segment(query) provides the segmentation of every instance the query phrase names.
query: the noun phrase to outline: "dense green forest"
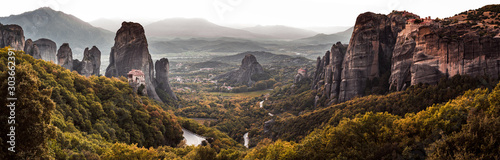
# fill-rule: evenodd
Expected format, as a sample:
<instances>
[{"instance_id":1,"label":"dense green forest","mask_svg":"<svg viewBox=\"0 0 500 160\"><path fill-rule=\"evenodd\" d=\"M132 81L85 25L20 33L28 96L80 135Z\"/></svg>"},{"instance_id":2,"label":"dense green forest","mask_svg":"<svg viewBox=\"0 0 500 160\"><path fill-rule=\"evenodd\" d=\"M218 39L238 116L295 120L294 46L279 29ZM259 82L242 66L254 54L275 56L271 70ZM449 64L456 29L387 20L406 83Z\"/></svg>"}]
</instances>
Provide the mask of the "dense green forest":
<instances>
[{"instance_id":1,"label":"dense green forest","mask_svg":"<svg viewBox=\"0 0 500 160\"><path fill-rule=\"evenodd\" d=\"M345 102L324 107L321 106L324 101L319 100L317 106L313 108L312 103L314 102L309 101L309 105L302 105L310 108L298 107L302 110L304 110L302 114L297 116L290 116L278 120L270 129L272 132L270 137L278 137L285 140L292 140L297 141L301 139L316 128L320 127L325 124L336 125L344 118L352 118L358 114L363 114L367 112L387 112L395 115L402 116L408 113L416 113L434 104L446 102L462 94L467 90L474 89L481 87L488 88L492 88L498 81L485 77L480 77L474 78L467 76L462 76L458 75L449 79L444 78L436 85L419 84L411 87L404 91L390 93L385 95L372 95L356 98L350 101ZM314 94L310 91L302 89L298 97L291 96L286 96L287 94L279 92L274 93L284 95L282 98L273 102L272 108L283 110L281 107L287 106L291 107L308 102L307 100L313 100ZM281 96L272 96L276 98ZM291 113L297 113L297 111ZM302 99L304 97L308 98Z\"/></svg>"},{"instance_id":2,"label":"dense green forest","mask_svg":"<svg viewBox=\"0 0 500 160\"><path fill-rule=\"evenodd\" d=\"M247 154L245 158L252 159L428 159L499 159L500 147L500 83L492 92L487 89L478 89L468 91L463 95L446 103L433 105L420 112L407 114L400 116L384 112L369 112L358 114L352 118L344 118L335 125L327 125L320 129L315 130L298 143L279 140L275 142L264 140Z\"/></svg>"},{"instance_id":3,"label":"dense green forest","mask_svg":"<svg viewBox=\"0 0 500 160\"><path fill-rule=\"evenodd\" d=\"M183 140L181 126L198 131L214 139L214 147L217 151L224 150L240 145L218 131L198 125L190 125L190 121L179 119L170 111L164 109L170 107L133 92L125 78L85 77L50 62L36 59L19 51L15 51L15 60L16 98L18 98L16 108L16 155L12 154L6 150L1 150L0 159L5 159L9 157L18 159L22 157L27 158L31 157L65 159L70 158L85 159L115 159L119 156L128 157L127 154L135 156L146 156L155 159L163 157L172 157L165 152L175 155L173 150L183 156L180 150L185 150L186 154L200 148L174 148ZM0 50L1 91L7 91L8 84L7 79L9 75L7 65L8 49L4 48ZM6 135L8 130L0 130L2 137L0 144L2 148L7 148ZM7 122L9 110L1 110L0 120ZM1 123L1 128L10 128L9 124ZM2 98L0 102L3 106L7 104L6 99ZM0 92L2 97L7 97L7 92ZM159 154L152 154L148 152L154 152Z\"/></svg>"}]
</instances>

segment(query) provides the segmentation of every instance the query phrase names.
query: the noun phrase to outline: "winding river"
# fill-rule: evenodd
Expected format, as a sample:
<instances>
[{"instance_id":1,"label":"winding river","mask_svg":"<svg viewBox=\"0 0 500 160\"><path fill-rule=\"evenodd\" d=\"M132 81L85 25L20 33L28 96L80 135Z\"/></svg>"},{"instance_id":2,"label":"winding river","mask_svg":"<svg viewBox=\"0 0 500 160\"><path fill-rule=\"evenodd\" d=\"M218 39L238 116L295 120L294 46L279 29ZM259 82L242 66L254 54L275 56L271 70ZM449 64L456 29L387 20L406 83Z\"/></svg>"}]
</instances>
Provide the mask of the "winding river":
<instances>
[{"instance_id":1,"label":"winding river","mask_svg":"<svg viewBox=\"0 0 500 160\"><path fill-rule=\"evenodd\" d=\"M245 133L243 139L244 137L244 146L247 148L249 148L249 138L248 134L250 133L246 132L248 133Z\"/></svg>"},{"instance_id":2,"label":"winding river","mask_svg":"<svg viewBox=\"0 0 500 160\"><path fill-rule=\"evenodd\" d=\"M200 145L205 138L194 133L186 129L182 128L183 134L183 136L186 141L186 145Z\"/></svg>"}]
</instances>

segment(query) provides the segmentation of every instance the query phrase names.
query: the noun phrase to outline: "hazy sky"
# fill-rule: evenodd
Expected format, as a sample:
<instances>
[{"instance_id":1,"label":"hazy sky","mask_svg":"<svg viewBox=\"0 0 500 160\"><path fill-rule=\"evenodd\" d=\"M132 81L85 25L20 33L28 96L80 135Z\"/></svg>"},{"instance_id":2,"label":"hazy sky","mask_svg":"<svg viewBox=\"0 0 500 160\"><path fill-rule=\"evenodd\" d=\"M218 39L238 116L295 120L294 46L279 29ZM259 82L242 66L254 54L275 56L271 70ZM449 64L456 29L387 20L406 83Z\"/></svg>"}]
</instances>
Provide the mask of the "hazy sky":
<instances>
[{"instance_id":1,"label":"hazy sky","mask_svg":"<svg viewBox=\"0 0 500 160\"><path fill-rule=\"evenodd\" d=\"M12 14L18 14L36 9L40 7L48 6L52 8L75 16L85 21L91 21L102 18L128 20L141 22L154 21L163 19L176 17L195 18L203 18L215 23L223 25L233 25L237 24L254 25L285 25L297 27L342 26L350 26L354 25L356 17L361 13L368 11L386 14L393 10L407 10L422 16L428 16L444 18L469 9L475 9L488 4L500 3L498 0L389 0L346 0L342 1L334 0L77 0L14 0L3 4L0 10L0 16L8 16Z\"/></svg>"}]
</instances>

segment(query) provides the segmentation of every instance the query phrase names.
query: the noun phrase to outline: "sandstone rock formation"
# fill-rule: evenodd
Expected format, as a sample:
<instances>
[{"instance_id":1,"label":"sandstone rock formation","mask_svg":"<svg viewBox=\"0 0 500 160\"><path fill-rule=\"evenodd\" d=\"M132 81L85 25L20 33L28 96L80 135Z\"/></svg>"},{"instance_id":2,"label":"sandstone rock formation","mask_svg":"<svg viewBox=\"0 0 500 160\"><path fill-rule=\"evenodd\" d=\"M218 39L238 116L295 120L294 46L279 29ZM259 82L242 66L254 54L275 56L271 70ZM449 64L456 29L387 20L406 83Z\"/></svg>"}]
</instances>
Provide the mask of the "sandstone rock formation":
<instances>
[{"instance_id":1,"label":"sandstone rock formation","mask_svg":"<svg viewBox=\"0 0 500 160\"><path fill-rule=\"evenodd\" d=\"M57 47L55 42L49 39L42 38L35 41L34 43L38 48L40 52L41 58L46 61L52 61L53 63L57 63L56 59L56 55Z\"/></svg>"},{"instance_id":2,"label":"sandstone rock formation","mask_svg":"<svg viewBox=\"0 0 500 160\"><path fill-rule=\"evenodd\" d=\"M95 46L94 46L89 50L87 46L84 51L84 56L81 62L77 60L74 61L74 70L75 70L80 74L88 77L89 76L94 75L99 76L100 72L101 59L100 61L101 54L100 50Z\"/></svg>"},{"instance_id":3,"label":"sandstone rock formation","mask_svg":"<svg viewBox=\"0 0 500 160\"><path fill-rule=\"evenodd\" d=\"M372 93L382 86L386 90L402 90L411 85L422 83L435 84L443 77L449 78L455 75L486 76L493 78L499 78L500 70L500 28L494 22L488 25L477 22L469 23L465 22L451 23L452 19L438 21L428 18L422 19L417 15L407 12L400 12L396 11L386 16L372 13L364 13L358 16L350 42L344 55L339 44L334 45L331 50L327 52L323 58L318 58L311 88L321 91L332 102L341 102L349 100L356 96L363 96L365 92Z\"/></svg>"},{"instance_id":4,"label":"sandstone rock formation","mask_svg":"<svg viewBox=\"0 0 500 160\"><path fill-rule=\"evenodd\" d=\"M60 47L57 52L57 56L58 64L67 69L73 70L73 61L72 52L71 48L70 48L68 43L63 43Z\"/></svg>"},{"instance_id":5,"label":"sandstone rock formation","mask_svg":"<svg viewBox=\"0 0 500 160\"><path fill-rule=\"evenodd\" d=\"M388 15L384 15L368 12L359 15L354 28L349 45L346 47L340 43L333 45L331 50L326 52L323 58L318 57L316 68L316 72L313 77L313 83L311 88L319 90L322 89L323 95L332 100L331 102L341 102L346 101L356 96L362 96L367 88L374 79L380 79L382 75L389 75L391 70L391 63L392 55L398 34L405 26L407 19L414 16L404 16L399 12L394 12Z\"/></svg>"},{"instance_id":6,"label":"sandstone rock formation","mask_svg":"<svg viewBox=\"0 0 500 160\"><path fill-rule=\"evenodd\" d=\"M40 52L37 45L35 45L33 41L31 39L27 39L29 40L26 40L24 49L25 53L30 55L34 57L36 59L42 59L41 54L40 56Z\"/></svg>"},{"instance_id":7,"label":"sandstone rock formation","mask_svg":"<svg viewBox=\"0 0 500 160\"><path fill-rule=\"evenodd\" d=\"M130 22L123 22L121 28L117 31L115 39L115 43L111 50L110 57L110 63L106 70L105 76L109 77L113 77L126 76L128 72L133 69L137 69L142 71L145 75L146 86L147 90L148 96L153 98L159 101L161 101L155 91L154 68L152 60L148 50L148 45L147 40L144 33L144 29L141 24Z\"/></svg>"},{"instance_id":8,"label":"sandstone rock formation","mask_svg":"<svg viewBox=\"0 0 500 160\"><path fill-rule=\"evenodd\" d=\"M20 26L16 25L4 25L0 24L0 47L2 48L8 46L12 46L10 47L16 50L24 50L25 40L23 29Z\"/></svg>"},{"instance_id":9,"label":"sandstone rock formation","mask_svg":"<svg viewBox=\"0 0 500 160\"><path fill-rule=\"evenodd\" d=\"M390 80L391 87L397 90L404 90L407 86L421 83L436 84L441 77L451 77L455 75L462 75L479 76L486 75L492 78L498 78L500 70L500 38L494 38L500 33L500 29L496 29L492 27L483 29L479 28L474 28L472 24L465 23L452 25L444 25L438 22L433 22L424 24L408 24L404 31L399 33L395 48L391 66L392 72Z\"/></svg>"},{"instance_id":10,"label":"sandstone rock formation","mask_svg":"<svg viewBox=\"0 0 500 160\"><path fill-rule=\"evenodd\" d=\"M170 86L168 77L169 69L169 62L167 58L163 58L161 59L156 61L155 66L156 77L156 81L158 89L159 89L166 93L172 98L176 100L177 100L177 98L175 94L172 90Z\"/></svg>"},{"instance_id":11,"label":"sandstone rock formation","mask_svg":"<svg viewBox=\"0 0 500 160\"><path fill-rule=\"evenodd\" d=\"M406 17L399 14L384 15L371 13L367 12L358 16L348 48L342 64L343 69L341 74L341 78L338 101L341 102L346 101L356 96L363 95L368 81L380 76L385 73L390 71L390 64L394 47L396 42L397 34L405 27Z\"/></svg>"},{"instance_id":12,"label":"sandstone rock formation","mask_svg":"<svg viewBox=\"0 0 500 160\"><path fill-rule=\"evenodd\" d=\"M347 46L344 45L338 42L332 46L331 50L326 52L322 59L318 57L316 68L317 72L315 73L313 81L311 85L312 89L318 89L324 85L324 89L323 92L325 96L329 99L337 99L340 87L341 80L342 64L346 51Z\"/></svg>"},{"instance_id":13,"label":"sandstone rock formation","mask_svg":"<svg viewBox=\"0 0 500 160\"><path fill-rule=\"evenodd\" d=\"M258 63L256 57L251 54L247 54L242 61L242 63L239 69L230 72L219 76L215 77L215 79L220 79L230 84L243 85L251 86L256 81L252 80L252 76L257 76L261 75L265 73L261 65Z\"/></svg>"}]
</instances>

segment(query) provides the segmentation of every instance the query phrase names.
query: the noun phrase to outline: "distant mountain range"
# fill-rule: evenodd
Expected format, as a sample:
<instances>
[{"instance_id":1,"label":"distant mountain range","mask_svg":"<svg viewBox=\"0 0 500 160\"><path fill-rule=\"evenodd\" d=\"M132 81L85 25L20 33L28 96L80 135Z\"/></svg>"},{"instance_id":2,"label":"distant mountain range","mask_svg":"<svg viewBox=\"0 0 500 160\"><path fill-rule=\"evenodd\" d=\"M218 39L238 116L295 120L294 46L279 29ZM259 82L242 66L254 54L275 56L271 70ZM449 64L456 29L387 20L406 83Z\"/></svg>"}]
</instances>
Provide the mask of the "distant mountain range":
<instances>
[{"instance_id":1,"label":"distant mountain range","mask_svg":"<svg viewBox=\"0 0 500 160\"><path fill-rule=\"evenodd\" d=\"M281 25L269 26L264 26L258 25L258 26L246 28L243 28L243 30L249 31L253 33L264 35L268 35L276 39L288 39L290 40L304 38L313 36L319 33L313 31L302 29L285 26Z\"/></svg>"},{"instance_id":2,"label":"distant mountain range","mask_svg":"<svg viewBox=\"0 0 500 160\"><path fill-rule=\"evenodd\" d=\"M96 27L98 27L112 32L116 32L121 26L121 24L123 21L124 20L114 19L110 19L102 18L93 21L87 22L90 24Z\"/></svg>"},{"instance_id":3,"label":"distant mountain range","mask_svg":"<svg viewBox=\"0 0 500 160\"><path fill-rule=\"evenodd\" d=\"M150 49L152 54L165 53L178 53L190 51L205 52L234 52L257 51L264 51L268 50L263 44L257 41L253 41L249 40L232 38L193 38L189 39L178 39L170 40L154 41L150 41Z\"/></svg>"},{"instance_id":4,"label":"distant mountain range","mask_svg":"<svg viewBox=\"0 0 500 160\"><path fill-rule=\"evenodd\" d=\"M207 52L216 52L239 53L249 51L269 51L277 53L294 54L309 57L316 57L322 54L327 50L336 42L348 43L353 28L334 34L323 34L309 30L284 26L257 26L237 29L218 25L203 19L191 18L171 18L144 25L150 48L151 54L178 53L190 51ZM73 53L73 57L77 59L82 59L85 47L97 46L102 52L103 65L107 65L108 56L117 30L121 25L122 21L114 19L100 19L87 23L74 16L46 7L16 15L12 15L7 17L0 17L0 23L5 24L18 24L23 28L26 39L36 40L40 38L47 38L53 40L58 47L64 43L69 43Z\"/></svg>"},{"instance_id":5,"label":"distant mountain range","mask_svg":"<svg viewBox=\"0 0 500 160\"><path fill-rule=\"evenodd\" d=\"M350 38L353 31L353 27L351 27L344 31L332 34L318 34L314 36L300 39L294 41L297 42L309 44L325 44L325 43L329 44L333 44L339 41L345 44L349 43Z\"/></svg>"},{"instance_id":6,"label":"distant mountain range","mask_svg":"<svg viewBox=\"0 0 500 160\"><path fill-rule=\"evenodd\" d=\"M5 24L16 24L22 27L24 31L25 38L35 40L42 38L47 38L54 41L58 47L64 43L68 43L73 51L73 57L82 59L85 47L91 47L95 45L105 54L109 53L111 47L113 43L114 33L104 29L95 27L86 22L83 21L74 16L46 7L16 15L12 15L7 17L0 17L0 23Z\"/></svg>"},{"instance_id":7,"label":"distant mountain range","mask_svg":"<svg viewBox=\"0 0 500 160\"><path fill-rule=\"evenodd\" d=\"M237 28L221 26L210 22L204 19L196 18L171 18L147 24L145 24L146 34L152 38L170 38L168 39L177 38L217 38L226 37L246 39L263 39L286 40L294 40L311 37L322 33L327 34L331 34L344 31L350 27L312 27L304 29L280 25L266 26L259 25L251 27ZM122 20L114 19L99 19L89 22L89 23L95 26L115 32L120 27Z\"/></svg>"},{"instance_id":8,"label":"distant mountain range","mask_svg":"<svg viewBox=\"0 0 500 160\"><path fill-rule=\"evenodd\" d=\"M226 27L220 26L203 19L171 18L173 19L166 19L161 21L155 22L145 26L147 36L152 37L190 38L197 37L206 38L229 37L233 38L256 39L262 39L271 38L271 36L261 34L253 33L248 31Z\"/></svg>"},{"instance_id":9,"label":"distant mountain range","mask_svg":"<svg viewBox=\"0 0 500 160\"><path fill-rule=\"evenodd\" d=\"M228 63L232 63L239 64L244 57L248 54L250 54L254 55L258 62L262 64L268 64L274 61L286 59L293 58L292 56L279 54L274 54L269 52L259 51L250 51L246 52L240 53L233 55L225 56L215 57L210 60L211 61L224 62Z\"/></svg>"},{"instance_id":10,"label":"distant mountain range","mask_svg":"<svg viewBox=\"0 0 500 160\"><path fill-rule=\"evenodd\" d=\"M332 34L344 31L352 27L353 26L331 26L329 27L307 27L303 29L305 29L313 31L319 33L328 34Z\"/></svg>"}]
</instances>

